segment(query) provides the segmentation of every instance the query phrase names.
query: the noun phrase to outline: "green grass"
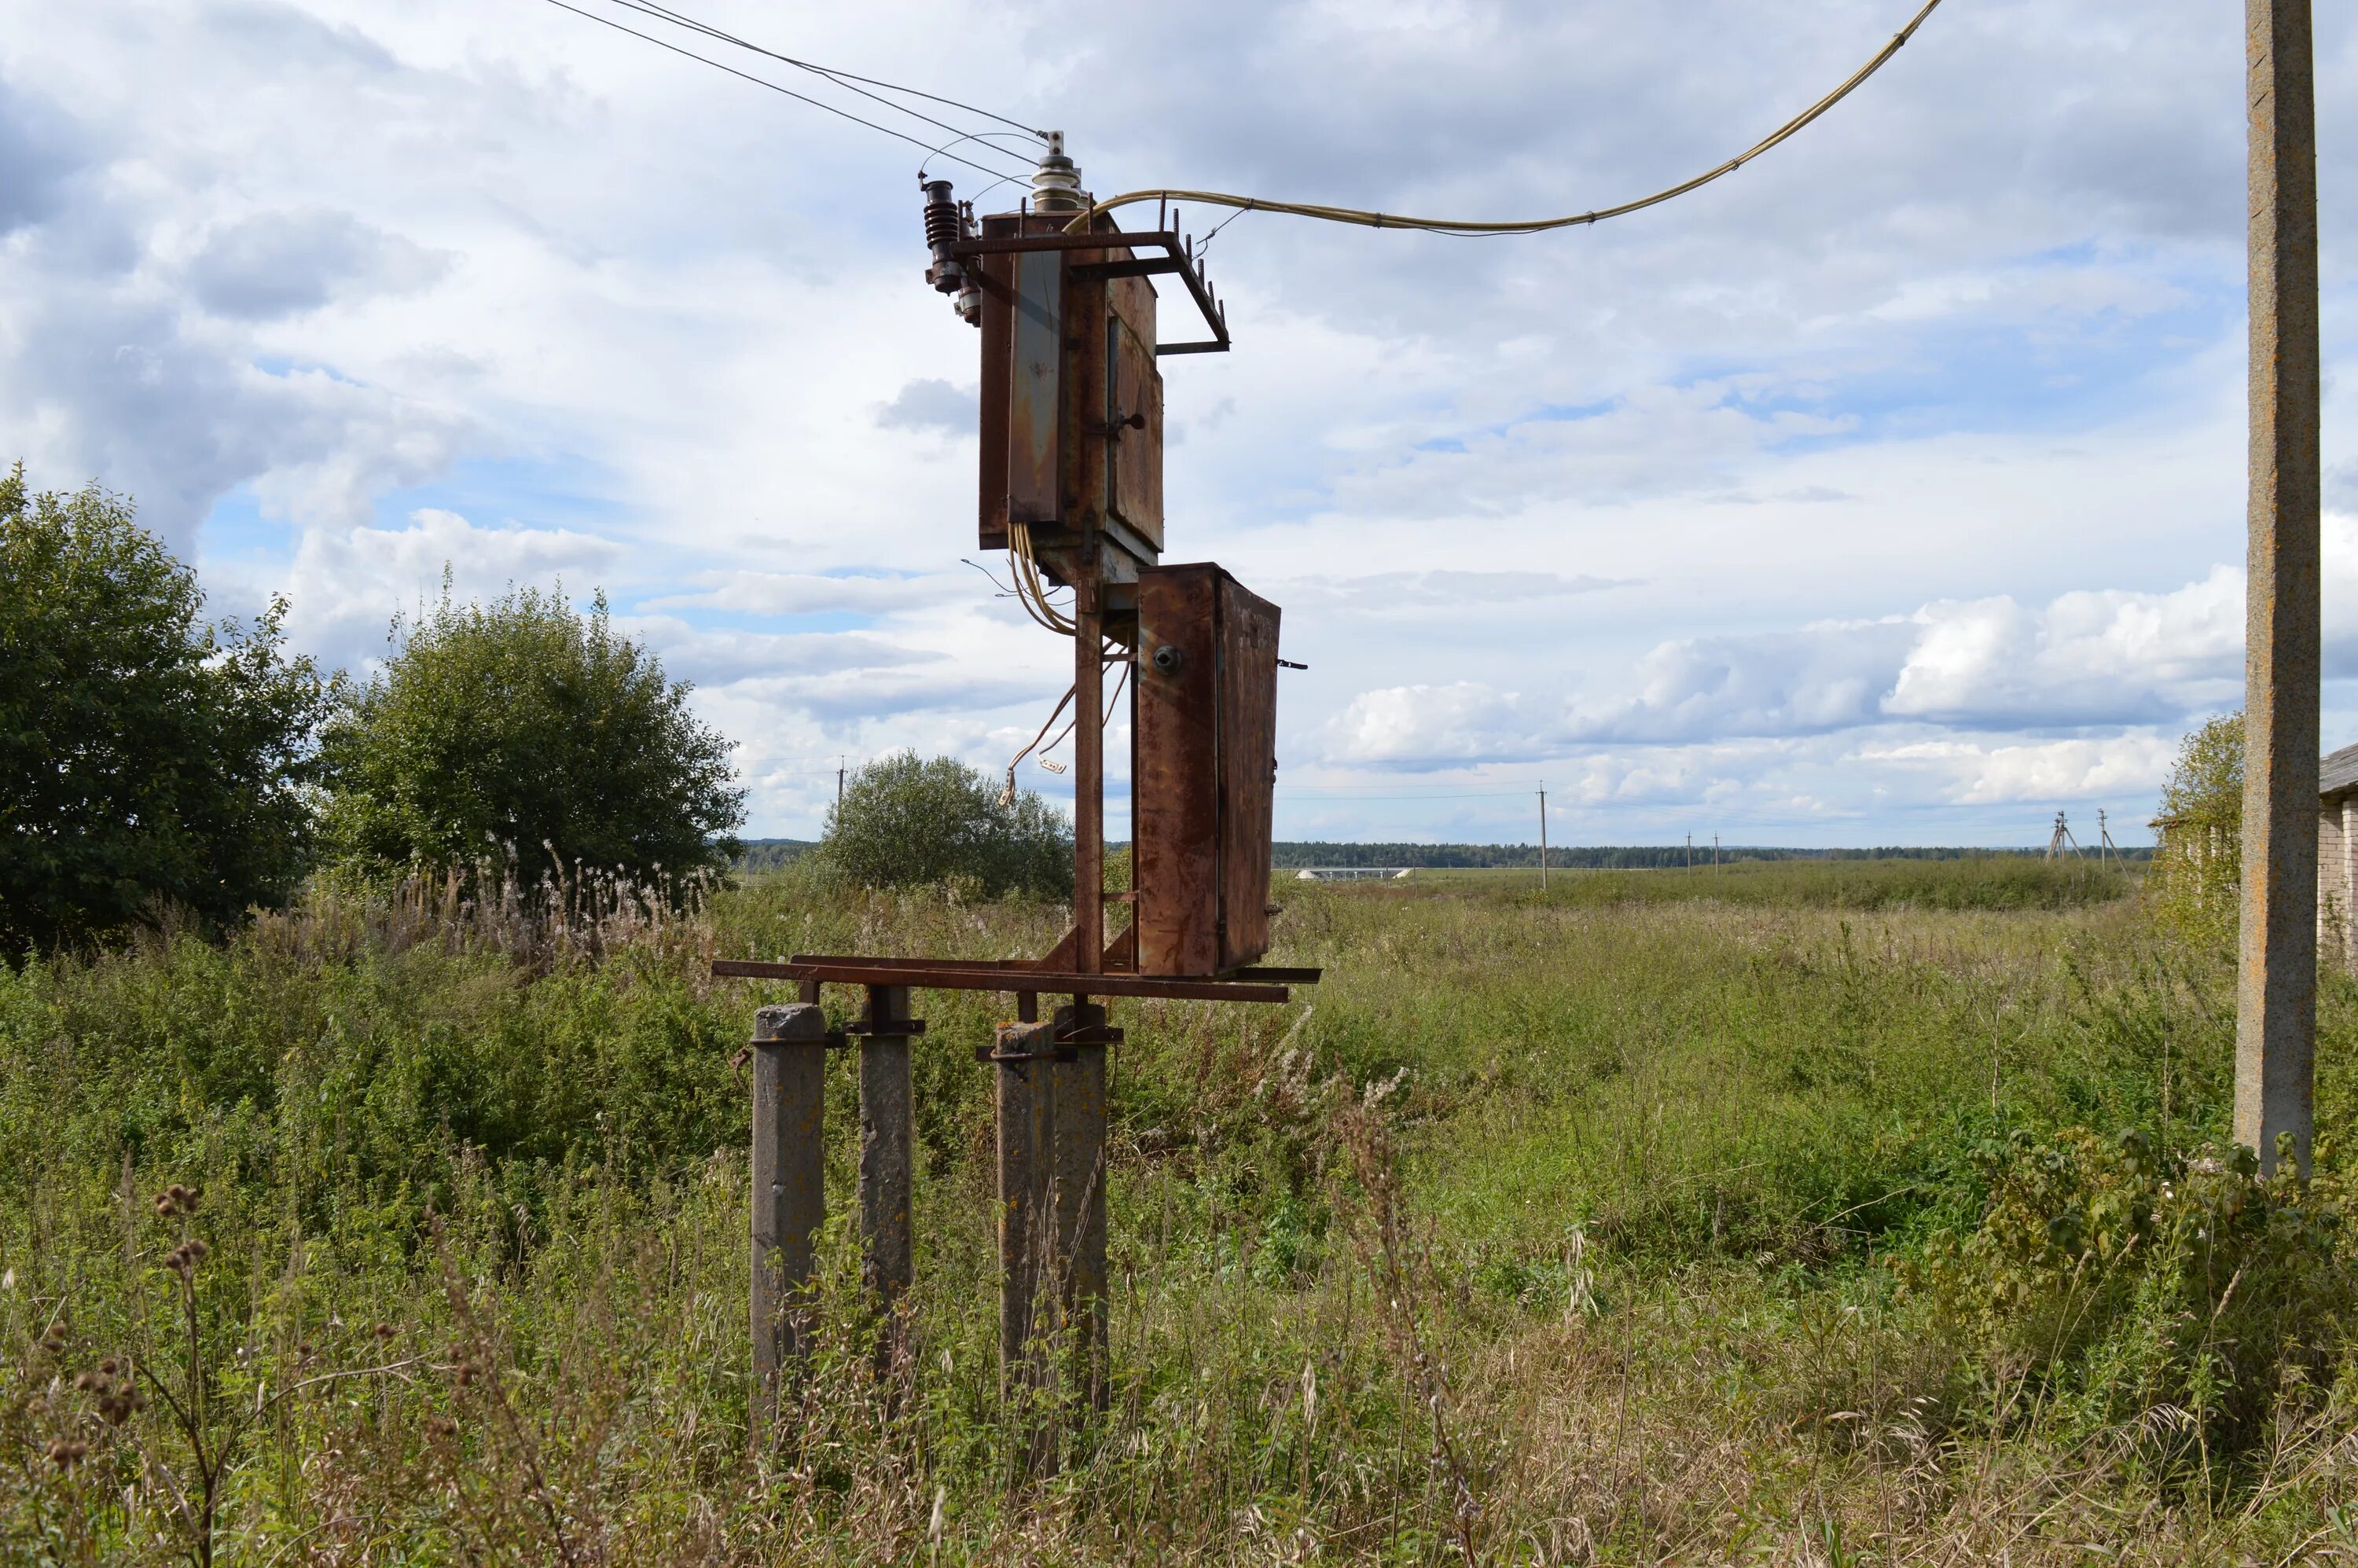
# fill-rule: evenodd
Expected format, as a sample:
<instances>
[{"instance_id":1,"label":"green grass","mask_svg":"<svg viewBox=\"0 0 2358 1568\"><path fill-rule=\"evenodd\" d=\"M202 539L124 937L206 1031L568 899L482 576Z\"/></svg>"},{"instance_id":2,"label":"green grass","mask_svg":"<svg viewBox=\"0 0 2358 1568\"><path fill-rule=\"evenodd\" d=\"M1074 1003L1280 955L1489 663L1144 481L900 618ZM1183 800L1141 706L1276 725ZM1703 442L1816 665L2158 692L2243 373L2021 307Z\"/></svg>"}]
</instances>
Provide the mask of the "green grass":
<instances>
[{"instance_id":1,"label":"green grass","mask_svg":"<svg viewBox=\"0 0 2358 1568\"><path fill-rule=\"evenodd\" d=\"M1986 856L1951 860L1887 860L1747 861L1651 870L1551 870L1546 897L1574 903L1619 904L1700 901L1752 905L1845 909L2065 909L2109 902L2130 895L2137 886L2134 872L2085 861L2053 862L2017 856ZM1537 893L1540 878L1536 869L1417 871L1402 882L1476 883Z\"/></svg>"},{"instance_id":2,"label":"green grass","mask_svg":"<svg viewBox=\"0 0 2358 1568\"><path fill-rule=\"evenodd\" d=\"M2347 1410L2338 1351L2317 1349L2259 1447L2211 1454L2143 1443L2161 1395L2097 1416L2104 1367L2013 1362L1910 1272L1981 1224L1992 1149L2078 1126L2188 1150L2223 1133L2233 1041L2226 966L2156 946L2125 882L2000 860L1785 864L1530 879L1281 887L1276 962L1326 968L1287 1008L1120 1002L1112 1098L1113 1403L1065 1431L1063 1475L1022 1490L997 1387L989 1084L971 1056L1005 1000L920 992L917 1354L880 1379L870 1357L849 1237L832 1227L819 1349L780 1451L747 1454L745 1092L730 1062L768 987L706 979L709 958L819 950L1001 957L1045 950L1061 910L838 891L792 871L757 880L692 919L618 918L562 941L500 918L325 891L218 944L183 935L0 974L0 1550L8 1561L184 1561L189 1531L173 1499L200 1466L166 1407L199 1357L213 1398L221 1561L2047 1561L2236 1562L2343 1550ZM2322 994L2320 1164L2338 1174L2358 1098L2352 988L2335 979ZM830 1214L849 1212L857 1117L852 1063L837 1053L828 1076ZM99 1416L103 1357L135 1357L162 1385L119 1427ZM211 1250L192 1269L195 1338L164 1253L191 1229ZM173 1181L202 1190L195 1217L157 1217L149 1198Z\"/></svg>"}]
</instances>

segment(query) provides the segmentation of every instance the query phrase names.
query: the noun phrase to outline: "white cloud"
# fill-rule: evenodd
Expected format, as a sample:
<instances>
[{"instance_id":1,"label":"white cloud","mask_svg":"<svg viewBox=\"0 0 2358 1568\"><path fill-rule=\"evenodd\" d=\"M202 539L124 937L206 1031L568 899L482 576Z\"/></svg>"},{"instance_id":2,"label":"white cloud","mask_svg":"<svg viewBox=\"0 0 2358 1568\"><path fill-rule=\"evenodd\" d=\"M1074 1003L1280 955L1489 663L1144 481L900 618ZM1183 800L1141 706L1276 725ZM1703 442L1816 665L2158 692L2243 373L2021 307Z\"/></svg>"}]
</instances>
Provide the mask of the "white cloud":
<instances>
[{"instance_id":1,"label":"white cloud","mask_svg":"<svg viewBox=\"0 0 2358 1568\"><path fill-rule=\"evenodd\" d=\"M1942 10L1881 75L1806 134L1701 193L1615 223L1527 241L1472 242L1242 216L1212 246L1238 351L1165 362L1171 557L1218 560L1286 609L1282 755L1365 784L1473 758L1561 776L1594 835L1627 838L1710 811L1844 838L2006 832L2038 789L2115 775L2021 759L2144 741L2234 697L2242 495L2241 30L2220 7L2166 0L2128 25L2107 10L1992 0ZM807 829L833 772L788 785L816 750L942 749L984 762L1062 689L1068 654L973 581L976 339L924 286L911 149L550 8L327 0L141 0L110 7L1 1L0 417L40 482L124 488L213 581L291 591L298 636L339 659L374 653L386 618L455 568L462 593L553 579L607 587L761 770L756 827ZM711 0L716 25L1065 128L1098 189L1179 182L1409 210L1520 213L1596 205L1704 168L1790 110L1779 94L1840 79L1912 8L1912 0L1830 0L1821 6L1337 5L1320 0L1065 11L925 0L892 13ZM2358 21L2320 9L2320 120L2346 120L2358 92ZM2338 534L2328 585L2329 671L2358 674L2353 550ZM2320 177L2327 257L2358 208L2349 151L2328 136ZM1521 832L1484 807L1405 805L1357 827ZM2349 280L2327 274L2329 355L2353 319ZM1866 752L1961 745L2009 762ZM2332 390L2328 463L2353 460Z\"/></svg>"}]
</instances>

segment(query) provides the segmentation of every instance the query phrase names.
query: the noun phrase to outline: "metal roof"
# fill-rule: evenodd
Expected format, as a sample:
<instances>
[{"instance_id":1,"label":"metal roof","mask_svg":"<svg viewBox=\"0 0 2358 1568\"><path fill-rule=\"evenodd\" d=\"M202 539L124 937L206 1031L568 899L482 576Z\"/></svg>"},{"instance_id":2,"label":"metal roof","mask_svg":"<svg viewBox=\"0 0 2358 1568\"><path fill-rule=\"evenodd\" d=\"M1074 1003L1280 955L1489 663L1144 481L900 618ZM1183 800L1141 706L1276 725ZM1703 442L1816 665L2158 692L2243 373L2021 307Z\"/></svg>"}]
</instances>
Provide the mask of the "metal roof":
<instances>
[{"instance_id":1,"label":"metal roof","mask_svg":"<svg viewBox=\"0 0 2358 1568\"><path fill-rule=\"evenodd\" d=\"M2320 797L2331 797L2358 790L2358 745L2352 745L2327 754L2320 761Z\"/></svg>"}]
</instances>

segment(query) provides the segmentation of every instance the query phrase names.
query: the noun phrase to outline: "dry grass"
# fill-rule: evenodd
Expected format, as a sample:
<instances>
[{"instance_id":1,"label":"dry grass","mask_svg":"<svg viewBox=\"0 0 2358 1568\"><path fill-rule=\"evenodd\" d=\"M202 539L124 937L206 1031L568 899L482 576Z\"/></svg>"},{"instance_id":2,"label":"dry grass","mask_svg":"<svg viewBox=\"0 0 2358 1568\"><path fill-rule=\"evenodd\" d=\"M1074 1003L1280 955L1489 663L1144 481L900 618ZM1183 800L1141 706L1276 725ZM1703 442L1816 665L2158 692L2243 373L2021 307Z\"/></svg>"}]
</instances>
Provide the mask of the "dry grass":
<instances>
[{"instance_id":1,"label":"dry grass","mask_svg":"<svg viewBox=\"0 0 2358 1568\"><path fill-rule=\"evenodd\" d=\"M858 949L1000 957L1045 947L1059 911L834 892L788 875L690 908L636 895L557 934L520 898L325 893L217 948L185 938L0 981L0 1554L24 1562L188 1562L196 1541L180 1498L206 1444L222 1474L216 1560L254 1563L947 1562L2244 1563L2358 1557L2348 1387L2320 1367L2257 1448L2199 1474L2156 1469L2136 1429L2066 1423L2030 1368L1983 1365L1938 1334L1885 1263L1974 1218L1958 1152L2000 1126L2147 1125L2184 1144L2216 1123L2223 1036L2216 975L2146 948L2132 908L1852 914L1766 903L1542 904L1479 889L1286 889L1282 961L1326 964L1330 982L1286 1011L1128 1004L1114 1088L1112 1403L1100 1422L1066 1422L1058 1476L1019 1487L996 1372L985 1085L964 1051L992 1022L989 999L931 996L920 1082L919 1256L910 1355L882 1370L841 1221L823 1238L823 1329L780 1447L749 1451L742 1092L726 1064L760 989L704 979L709 957ZM111 1421L91 1379L106 1357L168 1390L205 1389L210 1414L177 1422L161 1400ZM175 1180L202 1193L194 1216L158 1216L147 1200ZM830 1213L849 1211L849 1133L831 1153ZM831 1126L852 1124L848 1063L829 1081ZM190 1267L165 1266L186 1233L211 1244ZM2327 1028L2349 1033L2349 997L2334 991Z\"/></svg>"}]
</instances>

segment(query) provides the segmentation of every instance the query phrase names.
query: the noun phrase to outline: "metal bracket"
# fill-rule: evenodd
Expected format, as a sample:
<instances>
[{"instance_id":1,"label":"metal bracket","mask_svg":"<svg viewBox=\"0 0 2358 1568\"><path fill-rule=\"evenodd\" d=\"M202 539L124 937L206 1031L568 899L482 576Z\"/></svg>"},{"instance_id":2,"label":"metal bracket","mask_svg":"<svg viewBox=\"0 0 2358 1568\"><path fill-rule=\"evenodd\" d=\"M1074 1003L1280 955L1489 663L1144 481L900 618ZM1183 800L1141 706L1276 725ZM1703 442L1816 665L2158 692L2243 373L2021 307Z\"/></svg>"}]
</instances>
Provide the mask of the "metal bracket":
<instances>
[{"instance_id":1,"label":"metal bracket","mask_svg":"<svg viewBox=\"0 0 2358 1568\"><path fill-rule=\"evenodd\" d=\"M927 1032L925 1020L892 1020L881 1022L859 1019L847 1022L840 1033L854 1036L911 1037L923 1036Z\"/></svg>"},{"instance_id":2,"label":"metal bracket","mask_svg":"<svg viewBox=\"0 0 2358 1568\"><path fill-rule=\"evenodd\" d=\"M1077 1061L1078 1052L1074 1046L1061 1044L1046 1051L1009 1053L999 1053L994 1045L978 1045L973 1048L974 1058L980 1063L1004 1065L1038 1061L1051 1061L1069 1063Z\"/></svg>"},{"instance_id":3,"label":"metal bracket","mask_svg":"<svg viewBox=\"0 0 2358 1568\"><path fill-rule=\"evenodd\" d=\"M754 1038L748 1041L749 1047L797 1045L802 1046L815 1045L832 1050L847 1048L851 1043L844 1030L829 1030L823 1037L814 1040L773 1039Z\"/></svg>"},{"instance_id":4,"label":"metal bracket","mask_svg":"<svg viewBox=\"0 0 2358 1568\"><path fill-rule=\"evenodd\" d=\"M979 256L1047 251L1098 251L1159 246L1166 253L1163 256L1084 264L1073 269L1081 276L1117 276L1174 274L1180 278L1213 335L1202 341L1155 344L1156 356L1228 351L1231 344L1223 308L1213 295L1186 238L1168 230L1136 232L1100 230L1089 232L1065 232L967 239L946 247L948 255L963 264Z\"/></svg>"}]
</instances>

